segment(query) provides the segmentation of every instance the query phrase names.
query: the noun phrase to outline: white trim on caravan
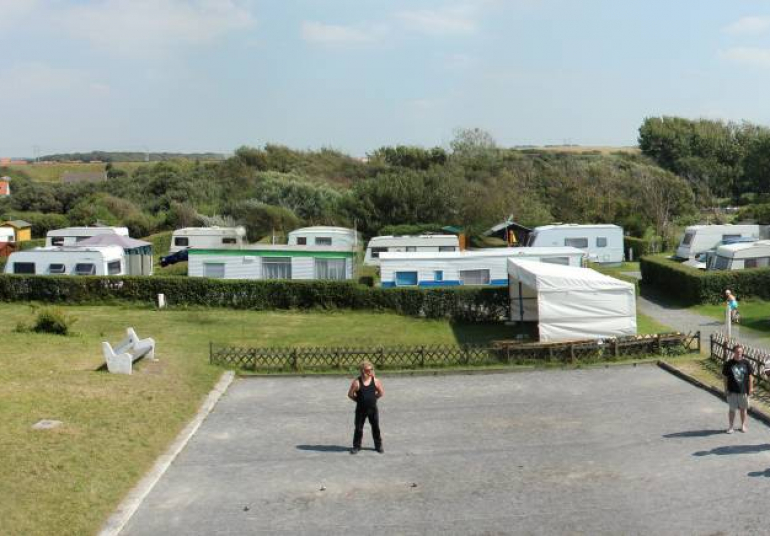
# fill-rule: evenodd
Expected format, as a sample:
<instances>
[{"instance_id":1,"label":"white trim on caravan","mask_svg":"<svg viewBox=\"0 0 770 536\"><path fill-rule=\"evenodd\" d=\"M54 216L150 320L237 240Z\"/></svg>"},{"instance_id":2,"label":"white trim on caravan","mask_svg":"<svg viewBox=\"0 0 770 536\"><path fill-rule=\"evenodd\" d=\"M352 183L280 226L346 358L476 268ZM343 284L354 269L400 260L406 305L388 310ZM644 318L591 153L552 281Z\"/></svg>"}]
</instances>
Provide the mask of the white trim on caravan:
<instances>
[{"instance_id":1,"label":"white trim on caravan","mask_svg":"<svg viewBox=\"0 0 770 536\"><path fill-rule=\"evenodd\" d=\"M620 264L623 260L623 228L613 224L557 224L537 227L531 232L527 243L528 247L546 247L569 246L583 250L588 256L589 261L604 264Z\"/></svg>"},{"instance_id":2,"label":"white trim on caravan","mask_svg":"<svg viewBox=\"0 0 770 536\"><path fill-rule=\"evenodd\" d=\"M129 230L125 227L93 226L95 227L83 226L85 227L70 227L48 231L46 237L46 247L63 246L73 246L84 240L98 235L107 234L114 234L129 237Z\"/></svg>"},{"instance_id":3,"label":"white trim on caravan","mask_svg":"<svg viewBox=\"0 0 770 536\"><path fill-rule=\"evenodd\" d=\"M747 238L752 237L760 240L762 230L760 226L751 224L745 225L738 225L726 224L724 225L696 225L687 227L677 248L675 255L677 258L686 260L693 259L699 254L710 250L716 247L721 242L739 238Z\"/></svg>"},{"instance_id":4,"label":"white trim on caravan","mask_svg":"<svg viewBox=\"0 0 770 536\"><path fill-rule=\"evenodd\" d=\"M455 235L427 235L411 236L405 235L403 236L381 236L373 237L368 243L364 260L364 264L376 266L380 264L379 257L381 253L400 252L455 252L460 250L459 238Z\"/></svg>"},{"instance_id":5,"label":"white trim on caravan","mask_svg":"<svg viewBox=\"0 0 770 536\"><path fill-rule=\"evenodd\" d=\"M126 266L123 249L119 246L89 246L85 247L69 246L54 246L15 252L10 255L3 272L7 274L42 275L126 275Z\"/></svg>"},{"instance_id":6,"label":"white trim on caravan","mask_svg":"<svg viewBox=\"0 0 770 536\"><path fill-rule=\"evenodd\" d=\"M240 226L234 228L212 226L214 227L192 227L177 229L172 234L171 244L169 249L169 253L174 253L188 248L229 249L238 249L242 247L246 244L246 231L244 227Z\"/></svg>"}]
</instances>

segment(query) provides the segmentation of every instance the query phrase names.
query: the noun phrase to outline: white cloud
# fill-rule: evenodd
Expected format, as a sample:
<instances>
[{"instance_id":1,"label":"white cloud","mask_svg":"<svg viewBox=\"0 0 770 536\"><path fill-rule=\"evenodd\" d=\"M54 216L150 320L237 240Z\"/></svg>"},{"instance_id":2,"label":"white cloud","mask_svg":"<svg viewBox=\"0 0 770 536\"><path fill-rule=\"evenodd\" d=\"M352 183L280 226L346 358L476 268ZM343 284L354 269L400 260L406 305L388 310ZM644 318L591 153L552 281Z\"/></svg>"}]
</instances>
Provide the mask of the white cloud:
<instances>
[{"instance_id":1,"label":"white cloud","mask_svg":"<svg viewBox=\"0 0 770 536\"><path fill-rule=\"evenodd\" d=\"M770 17L748 16L749 17L744 17L729 25L723 29L724 32L735 35L756 35L765 33L770 27Z\"/></svg>"},{"instance_id":2,"label":"white cloud","mask_svg":"<svg viewBox=\"0 0 770 536\"><path fill-rule=\"evenodd\" d=\"M85 39L101 50L131 56L162 55L171 49L182 47L208 44L230 32L247 29L256 24L253 15L243 3L236 0L104 0L97 2L66 9L62 12L61 20L73 36Z\"/></svg>"},{"instance_id":3,"label":"white cloud","mask_svg":"<svg viewBox=\"0 0 770 536\"><path fill-rule=\"evenodd\" d=\"M479 12L478 4L462 4L433 10L429 9L405 11L400 12L395 15L405 27L418 32L436 36L451 35L467 35L475 33L477 29Z\"/></svg>"},{"instance_id":4,"label":"white cloud","mask_svg":"<svg viewBox=\"0 0 770 536\"><path fill-rule=\"evenodd\" d=\"M80 70L57 67L42 63L24 63L9 66L0 71L0 98L24 102L26 106L33 106L36 98L55 99L66 98L73 95L102 95L109 93L110 89L108 85L96 80L88 73Z\"/></svg>"},{"instance_id":5,"label":"white cloud","mask_svg":"<svg viewBox=\"0 0 770 536\"><path fill-rule=\"evenodd\" d=\"M369 43L377 41L385 34L385 27L377 27L366 29L350 26L324 24L319 22L309 21L303 21L301 27L301 34L303 39L308 42L315 43L335 45L363 43Z\"/></svg>"},{"instance_id":6,"label":"white cloud","mask_svg":"<svg viewBox=\"0 0 770 536\"><path fill-rule=\"evenodd\" d=\"M0 28L11 28L31 14L36 10L39 0L0 0Z\"/></svg>"},{"instance_id":7,"label":"white cloud","mask_svg":"<svg viewBox=\"0 0 770 536\"><path fill-rule=\"evenodd\" d=\"M764 48L740 47L735 47L719 52L719 57L730 62L746 65L765 68L770 67L770 49Z\"/></svg>"}]
</instances>

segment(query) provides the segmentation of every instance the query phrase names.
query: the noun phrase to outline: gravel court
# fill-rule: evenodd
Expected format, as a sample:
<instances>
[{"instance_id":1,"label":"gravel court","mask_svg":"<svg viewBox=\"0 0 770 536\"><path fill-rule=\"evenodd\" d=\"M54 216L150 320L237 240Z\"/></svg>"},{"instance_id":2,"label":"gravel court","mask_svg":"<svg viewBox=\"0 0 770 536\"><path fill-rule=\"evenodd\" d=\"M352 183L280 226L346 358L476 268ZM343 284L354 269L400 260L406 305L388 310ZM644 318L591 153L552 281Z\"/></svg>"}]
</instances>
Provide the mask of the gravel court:
<instances>
[{"instance_id":1,"label":"gravel court","mask_svg":"<svg viewBox=\"0 0 770 536\"><path fill-rule=\"evenodd\" d=\"M723 402L651 365L571 370L558 370L495 374L431 376L381 376L387 393L380 405L385 454L374 453L367 424L363 451L350 456L354 404L345 398L350 379L326 377L241 379L234 383L122 532L129 535L294 533L299 534L355 534L368 529L387 534L729 534L770 532L765 513L770 482L770 429L751 419L748 434L724 435L727 408Z\"/></svg>"}]
</instances>

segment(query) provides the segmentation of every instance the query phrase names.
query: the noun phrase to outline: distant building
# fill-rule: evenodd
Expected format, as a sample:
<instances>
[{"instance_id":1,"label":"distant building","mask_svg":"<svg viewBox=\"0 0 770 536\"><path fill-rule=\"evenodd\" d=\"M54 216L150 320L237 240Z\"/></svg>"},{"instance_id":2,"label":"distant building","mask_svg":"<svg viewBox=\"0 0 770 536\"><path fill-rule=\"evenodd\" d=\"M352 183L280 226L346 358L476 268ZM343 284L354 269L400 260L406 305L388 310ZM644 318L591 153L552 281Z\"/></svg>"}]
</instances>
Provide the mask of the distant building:
<instances>
[{"instance_id":1,"label":"distant building","mask_svg":"<svg viewBox=\"0 0 770 536\"><path fill-rule=\"evenodd\" d=\"M10 196L10 181L11 181L10 177L5 176L0 178L0 197Z\"/></svg>"},{"instance_id":2,"label":"distant building","mask_svg":"<svg viewBox=\"0 0 770 536\"><path fill-rule=\"evenodd\" d=\"M18 243L25 241L31 240L31 232L32 224L28 222L21 220L10 220L12 221L7 221L0 224L4 227L10 227L14 229L15 235L15 242Z\"/></svg>"},{"instance_id":3,"label":"distant building","mask_svg":"<svg viewBox=\"0 0 770 536\"><path fill-rule=\"evenodd\" d=\"M106 172L102 171L98 172L79 172L65 171L62 177L62 182L67 183L101 182L106 181L107 177Z\"/></svg>"}]
</instances>

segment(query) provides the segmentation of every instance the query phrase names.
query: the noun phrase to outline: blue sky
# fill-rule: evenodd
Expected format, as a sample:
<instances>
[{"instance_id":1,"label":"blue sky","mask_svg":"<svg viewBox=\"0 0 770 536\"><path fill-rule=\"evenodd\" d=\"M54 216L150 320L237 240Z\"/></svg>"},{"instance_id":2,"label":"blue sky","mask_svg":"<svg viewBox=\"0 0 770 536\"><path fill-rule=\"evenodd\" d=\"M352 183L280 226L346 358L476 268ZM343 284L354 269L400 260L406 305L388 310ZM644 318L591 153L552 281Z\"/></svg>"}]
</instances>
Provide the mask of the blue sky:
<instances>
[{"instance_id":1,"label":"blue sky","mask_svg":"<svg viewBox=\"0 0 770 536\"><path fill-rule=\"evenodd\" d=\"M532 144L633 145L643 118L662 114L770 124L770 0L642 0L0 0L0 156L32 156L36 146L41 153L97 150L206 151L229 152L242 145L284 144L300 149L331 147L360 157L386 144L447 145L457 128L483 128L503 146Z\"/></svg>"}]
</instances>

